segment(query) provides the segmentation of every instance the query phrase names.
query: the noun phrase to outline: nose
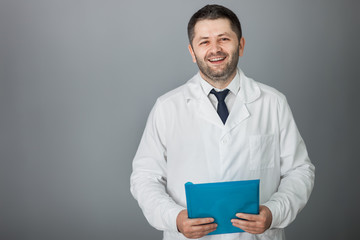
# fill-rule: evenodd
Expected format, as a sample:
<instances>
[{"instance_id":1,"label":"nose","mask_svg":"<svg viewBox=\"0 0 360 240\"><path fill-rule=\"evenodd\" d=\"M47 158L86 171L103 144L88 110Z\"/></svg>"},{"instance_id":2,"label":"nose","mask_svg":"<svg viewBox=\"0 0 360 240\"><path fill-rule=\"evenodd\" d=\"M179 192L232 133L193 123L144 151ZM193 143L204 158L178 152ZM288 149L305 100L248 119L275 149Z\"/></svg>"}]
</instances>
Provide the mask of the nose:
<instances>
[{"instance_id":1,"label":"nose","mask_svg":"<svg viewBox=\"0 0 360 240\"><path fill-rule=\"evenodd\" d=\"M210 52L212 53L216 53L222 50L220 44L216 41L212 43L210 47Z\"/></svg>"}]
</instances>

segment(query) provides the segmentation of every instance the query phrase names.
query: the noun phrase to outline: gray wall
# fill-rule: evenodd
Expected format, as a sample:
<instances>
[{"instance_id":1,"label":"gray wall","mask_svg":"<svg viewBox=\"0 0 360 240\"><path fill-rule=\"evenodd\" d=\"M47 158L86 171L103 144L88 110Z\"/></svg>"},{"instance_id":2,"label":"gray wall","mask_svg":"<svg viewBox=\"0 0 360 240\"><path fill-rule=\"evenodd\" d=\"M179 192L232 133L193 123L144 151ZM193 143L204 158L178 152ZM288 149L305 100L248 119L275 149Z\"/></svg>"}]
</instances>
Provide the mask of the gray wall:
<instances>
[{"instance_id":1,"label":"gray wall","mask_svg":"<svg viewBox=\"0 0 360 240\"><path fill-rule=\"evenodd\" d=\"M198 70L187 51L186 24L191 15L208 1L177 1L155 0L150 1L80 0L0 0L0 239L12 240L79 239L161 239L161 233L149 226L129 191L129 179L132 159L136 150L149 112L157 97L189 79ZM256 1L223 1L224 5L234 10L241 20L246 41L244 57L240 59L239 65L247 75L259 81L277 88L287 96L299 128L307 145L310 156L316 167L316 184L308 205L287 229L288 239L356 239L359 196L359 152L357 148L359 132L359 32L359 1L339 1L329 0L307 1L266 0Z\"/></svg>"}]
</instances>

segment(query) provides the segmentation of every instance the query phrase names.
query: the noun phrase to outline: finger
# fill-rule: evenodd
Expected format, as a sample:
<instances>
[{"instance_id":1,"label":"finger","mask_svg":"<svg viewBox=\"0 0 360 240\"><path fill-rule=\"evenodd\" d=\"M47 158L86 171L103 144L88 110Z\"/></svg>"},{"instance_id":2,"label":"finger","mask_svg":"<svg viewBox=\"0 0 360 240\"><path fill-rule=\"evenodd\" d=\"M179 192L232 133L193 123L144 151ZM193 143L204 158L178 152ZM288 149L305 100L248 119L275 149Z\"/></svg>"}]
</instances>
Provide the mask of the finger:
<instances>
[{"instance_id":1,"label":"finger","mask_svg":"<svg viewBox=\"0 0 360 240\"><path fill-rule=\"evenodd\" d=\"M199 225L193 226L191 227L191 231L194 232L206 232L210 231L210 232L215 230L217 228L217 224L216 223L212 223L212 224Z\"/></svg>"},{"instance_id":2,"label":"finger","mask_svg":"<svg viewBox=\"0 0 360 240\"><path fill-rule=\"evenodd\" d=\"M264 224L260 222L256 222L244 220L236 219L232 219L231 223L232 221L233 226L237 227L245 231L250 233L254 233L258 234L263 233L266 229Z\"/></svg>"},{"instance_id":3,"label":"finger","mask_svg":"<svg viewBox=\"0 0 360 240\"><path fill-rule=\"evenodd\" d=\"M234 226L239 228L243 230L248 232L251 231L260 231L261 229L258 222L249 221L245 220L236 219L232 219L232 221L231 221Z\"/></svg>"},{"instance_id":4,"label":"finger","mask_svg":"<svg viewBox=\"0 0 360 240\"><path fill-rule=\"evenodd\" d=\"M211 229L201 233L200 235L202 235L198 238L200 238L216 230L216 228L212 228L214 229Z\"/></svg>"},{"instance_id":5,"label":"finger","mask_svg":"<svg viewBox=\"0 0 360 240\"><path fill-rule=\"evenodd\" d=\"M236 217L250 221L257 221L259 217L259 215L249 214L242 213L238 213L237 212Z\"/></svg>"},{"instance_id":6,"label":"finger","mask_svg":"<svg viewBox=\"0 0 360 240\"><path fill-rule=\"evenodd\" d=\"M196 218L194 219L189 219L191 223L191 225L199 225L208 224L214 222L214 219L212 218Z\"/></svg>"},{"instance_id":7,"label":"finger","mask_svg":"<svg viewBox=\"0 0 360 240\"><path fill-rule=\"evenodd\" d=\"M216 230L217 226L218 225L214 223L214 224L203 225L193 226L188 229L184 234L186 237L191 238L200 238L215 230Z\"/></svg>"},{"instance_id":8,"label":"finger","mask_svg":"<svg viewBox=\"0 0 360 240\"><path fill-rule=\"evenodd\" d=\"M249 221L240 219L232 219L231 221L232 223L237 225L239 226L251 228L256 228L257 226L257 222L253 221Z\"/></svg>"},{"instance_id":9,"label":"finger","mask_svg":"<svg viewBox=\"0 0 360 240\"><path fill-rule=\"evenodd\" d=\"M201 230L197 232L193 233L193 236L196 238L200 238L210 233L211 232L215 231L217 227L217 224L210 224L205 228L204 228Z\"/></svg>"},{"instance_id":10,"label":"finger","mask_svg":"<svg viewBox=\"0 0 360 240\"><path fill-rule=\"evenodd\" d=\"M242 228L240 229L247 228L252 229L256 229L257 227L256 223L254 222L251 223L247 221L235 220L236 221L231 221L233 225L237 225L235 226Z\"/></svg>"},{"instance_id":11,"label":"finger","mask_svg":"<svg viewBox=\"0 0 360 240\"><path fill-rule=\"evenodd\" d=\"M246 232L255 234L256 233L260 233L260 229L259 229L256 227L252 226L248 226L240 224L237 222L233 222L233 224L232 222L233 226L241 229L245 231Z\"/></svg>"}]
</instances>

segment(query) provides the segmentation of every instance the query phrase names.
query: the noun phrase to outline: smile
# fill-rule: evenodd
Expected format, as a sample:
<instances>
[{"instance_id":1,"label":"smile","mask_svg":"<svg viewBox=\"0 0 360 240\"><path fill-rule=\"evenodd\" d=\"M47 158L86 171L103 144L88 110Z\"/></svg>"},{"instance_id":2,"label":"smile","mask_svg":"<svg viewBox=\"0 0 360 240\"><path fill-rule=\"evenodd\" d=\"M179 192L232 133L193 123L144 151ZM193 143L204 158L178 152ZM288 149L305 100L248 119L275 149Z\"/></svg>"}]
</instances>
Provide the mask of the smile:
<instances>
[{"instance_id":1,"label":"smile","mask_svg":"<svg viewBox=\"0 0 360 240\"><path fill-rule=\"evenodd\" d=\"M214 63L215 62L219 62L223 61L226 57L220 57L216 58L208 59L209 61Z\"/></svg>"}]
</instances>

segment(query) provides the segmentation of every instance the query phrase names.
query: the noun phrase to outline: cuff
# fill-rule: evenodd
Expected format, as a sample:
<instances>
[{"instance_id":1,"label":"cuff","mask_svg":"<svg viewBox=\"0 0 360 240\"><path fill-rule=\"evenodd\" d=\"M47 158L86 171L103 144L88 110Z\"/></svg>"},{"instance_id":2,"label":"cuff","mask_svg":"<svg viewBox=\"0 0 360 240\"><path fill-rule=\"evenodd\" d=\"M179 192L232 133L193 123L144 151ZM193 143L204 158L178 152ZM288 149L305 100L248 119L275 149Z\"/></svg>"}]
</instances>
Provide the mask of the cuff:
<instances>
[{"instance_id":1,"label":"cuff","mask_svg":"<svg viewBox=\"0 0 360 240\"><path fill-rule=\"evenodd\" d=\"M268 207L272 214L272 221L271 225L269 229L277 228L277 225L278 227L280 222L279 217L279 213L278 208L276 203L272 201L270 201L263 204L261 204L267 207Z\"/></svg>"},{"instance_id":2,"label":"cuff","mask_svg":"<svg viewBox=\"0 0 360 240\"><path fill-rule=\"evenodd\" d=\"M179 232L177 227L177 223L176 222L178 214L183 210L187 209L183 207L178 205L174 205L172 209L170 210L169 211L168 216L169 230L172 231Z\"/></svg>"}]
</instances>

